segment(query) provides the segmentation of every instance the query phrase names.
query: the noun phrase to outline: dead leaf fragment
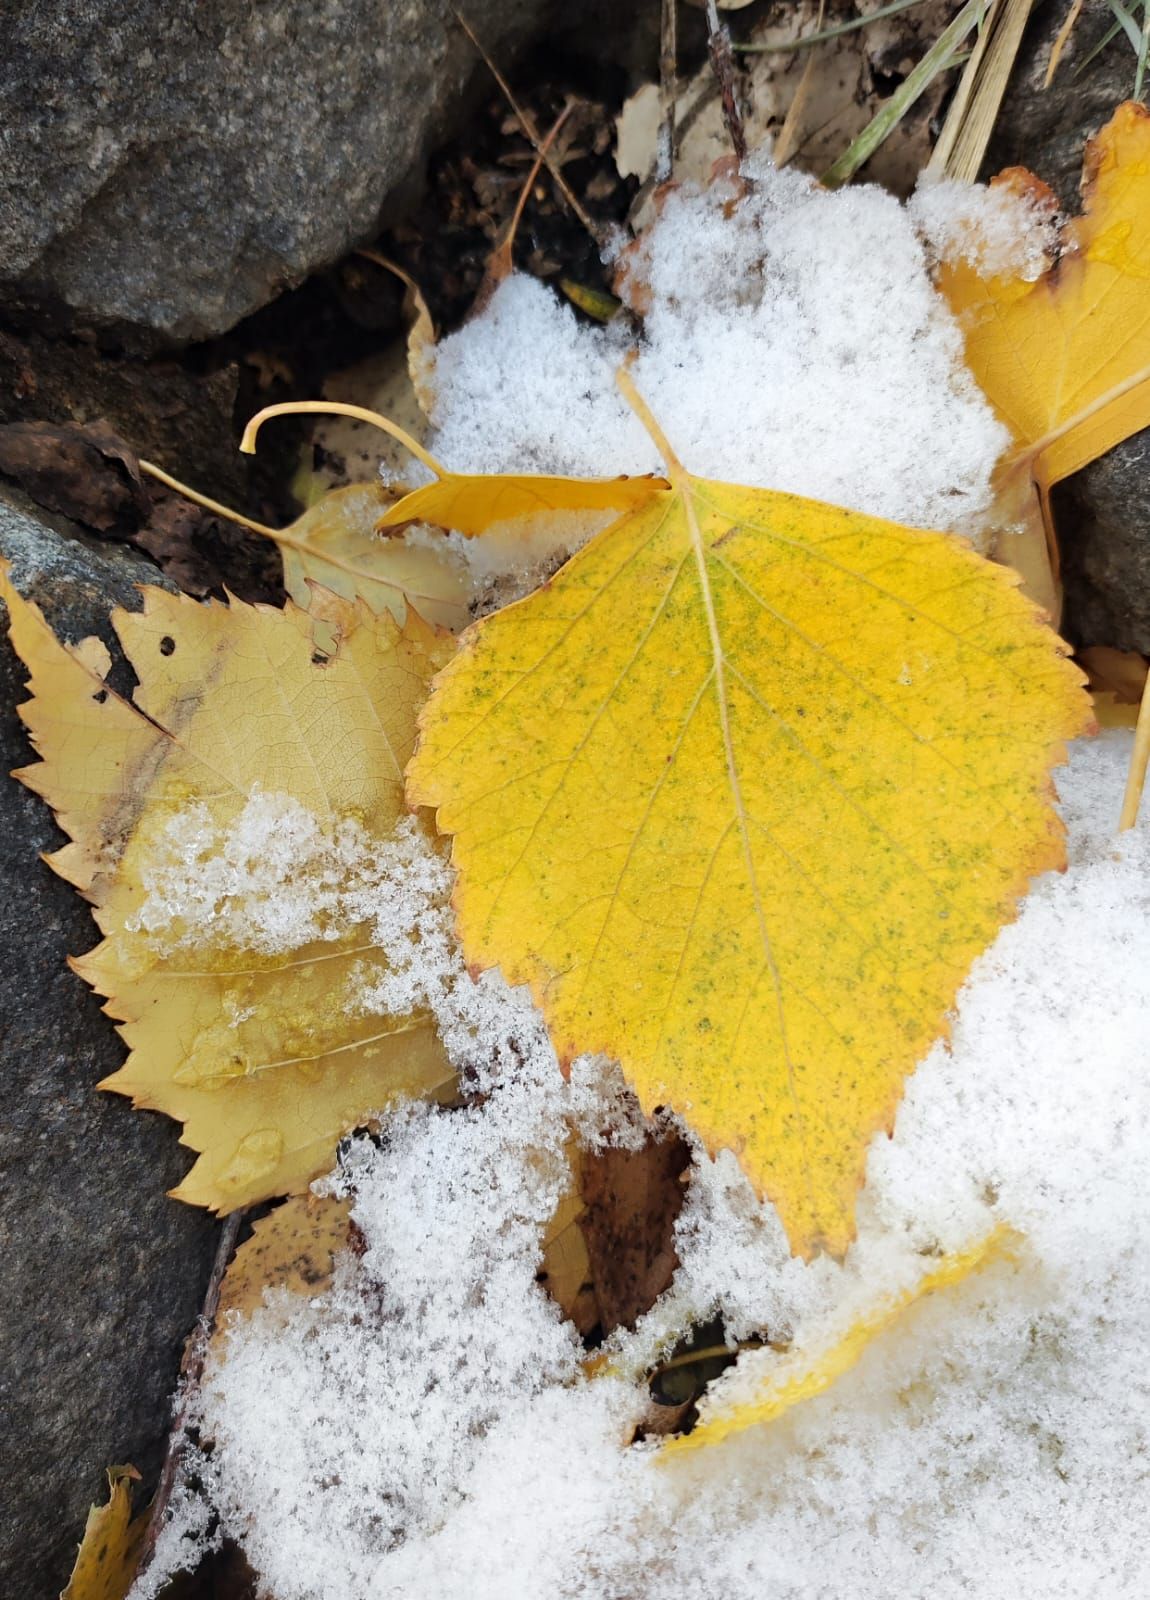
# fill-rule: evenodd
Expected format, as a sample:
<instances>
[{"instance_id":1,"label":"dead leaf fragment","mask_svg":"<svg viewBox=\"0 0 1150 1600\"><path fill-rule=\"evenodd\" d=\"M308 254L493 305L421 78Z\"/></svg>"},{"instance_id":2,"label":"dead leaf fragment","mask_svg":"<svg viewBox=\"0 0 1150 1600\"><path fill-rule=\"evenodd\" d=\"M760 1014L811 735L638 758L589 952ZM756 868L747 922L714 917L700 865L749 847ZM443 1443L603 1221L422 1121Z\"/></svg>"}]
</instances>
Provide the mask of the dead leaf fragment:
<instances>
[{"instance_id":1,"label":"dead leaf fragment","mask_svg":"<svg viewBox=\"0 0 1150 1600\"><path fill-rule=\"evenodd\" d=\"M62 514L100 532L132 531L151 509L135 455L127 444L105 423L53 425L39 420L0 425L0 473L17 481L38 505Z\"/></svg>"},{"instance_id":2,"label":"dead leaf fragment","mask_svg":"<svg viewBox=\"0 0 1150 1600\"><path fill-rule=\"evenodd\" d=\"M648 1139L637 1149L610 1146L588 1151L573 1141L568 1151L573 1180L544 1235L541 1277L558 1305L584 1338L594 1330L603 1338L622 1326L630 1329L668 1287L678 1265L673 1233L684 1200L683 1176L690 1162L690 1148L676 1135Z\"/></svg>"},{"instance_id":3,"label":"dead leaf fragment","mask_svg":"<svg viewBox=\"0 0 1150 1600\"><path fill-rule=\"evenodd\" d=\"M134 1579L148 1520L147 1513L131 1519L131 1483L140 1481L140 1475L133 1466L116 1466L108 1469L109 1499L104 1506L91 1506L73 1572L59 1600L125 1600Z\"/></svg>"}]
</instances>

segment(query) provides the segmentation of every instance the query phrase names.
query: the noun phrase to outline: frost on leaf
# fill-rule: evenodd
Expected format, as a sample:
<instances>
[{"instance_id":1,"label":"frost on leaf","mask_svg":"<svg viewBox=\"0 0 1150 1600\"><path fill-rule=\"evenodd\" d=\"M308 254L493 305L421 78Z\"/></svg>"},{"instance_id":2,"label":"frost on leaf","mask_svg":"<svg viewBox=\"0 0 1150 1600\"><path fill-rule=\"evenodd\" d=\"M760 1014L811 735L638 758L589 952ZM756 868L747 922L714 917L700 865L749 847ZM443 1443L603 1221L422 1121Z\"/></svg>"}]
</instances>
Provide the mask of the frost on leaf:
<instances>
[{"instance_id":1,"label":"frost on leaf","mask_svg":"<svg viewBox=\"0 0 1150 1600\"><path fill-rule=\"evenodd\" d=\"M468 960L532 987L562 1059L593 1051L618 1059L645 1108L674 1107L710 1147L733 1146L756 1185L776 1202L796 1252L846 1250L869 1138L892 1124L904 1078L939 1032L969 964L1011 914L1031 875L1063 862L1062 831L1052 809L1048 770L1089 717L1080 675L1010 576L955 540L779 493L696 479L668 460L673 481L597 536L540 592L475 626L435 683L408 778L411 803L436 806L439 829L454 836L458 924Z\"/></svg>"},{"instance_id":2,"label":"frost on leaf","mask_svg":"<svg viewBox=\"0 0 1150 1600\"><path fill-rule=\"evenodd\" d=\"M428 1014L367 1005L365 992L385 989L395 963L372 936L373 853L403 815L402 771L415 739L415 715L443 648L436 634L412 614L403 626L331 595L317 594L313 614L233 603L205 605L150 589L140 613L116 611L111 620L140 683L130 701L106 685L107 652L61 645L41 616L0 576L15 648L29 669L32 698L20 711L42 761L18 775L50 804L70 840L49 863L88 898L104 938L75 968L103 996L131 1052L124 1066L103 1085L184 1122L183 1142L202 1153L176 1195L222 1212L302 1188L330 1165L338 1136L400 1096L434 1094L453 1078ZM318 614L338 641L330 658L315 649L312 626Z\"/></svg>"}]
</instances>

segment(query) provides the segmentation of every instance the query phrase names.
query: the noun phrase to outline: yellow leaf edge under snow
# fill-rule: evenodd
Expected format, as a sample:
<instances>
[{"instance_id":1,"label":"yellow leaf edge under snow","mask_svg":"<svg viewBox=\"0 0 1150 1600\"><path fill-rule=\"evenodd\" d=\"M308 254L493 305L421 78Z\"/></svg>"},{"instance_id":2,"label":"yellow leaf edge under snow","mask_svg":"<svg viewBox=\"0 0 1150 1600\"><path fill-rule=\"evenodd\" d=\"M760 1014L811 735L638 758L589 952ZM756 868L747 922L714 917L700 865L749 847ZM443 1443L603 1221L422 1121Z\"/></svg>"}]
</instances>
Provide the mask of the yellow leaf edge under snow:
<instances>
[{"instance_id":1,"label":"yellow leaf edge under snow","mask_svg":"<svg viewBox=\"0 0 1150 1600\"><path fill-rule=\"evenodd\" d=\"M761 1381L754 1395L738 1403L726 1403L707 1408L705 1401L701 1420L691 1433L669 1439L660 1447L660 1456L666 1457L708 1448L750 1428L772 1422L797 1405L821 1395L857 1365L867 1348L916 1304L934 1292L960 1284L978 1270L998 1261L1015 1259L1022 1236L1010 1225L1002 1222L976 1241L942 1258L914 1284L898 1294L880 1300L857 1319L840 1341L822 1350L781 1357Z\"/></svg>"},{"instance_id":2,"label":"yellow leaf edge under snow","mask_svg":"<svg viewBox=\"0 0 1150 1600\"><path fill-rule=\"evenodd\" d=\"M109 1500L103 1505L93 1505L90 1509L72 1573L59 1600L124 1600L134 1580L148 1518L146 1511L133 1520L131 1514L131 1483L140 1481L140 1474L130 1465L108 1467Z\"/></svg>"}]
</instances>

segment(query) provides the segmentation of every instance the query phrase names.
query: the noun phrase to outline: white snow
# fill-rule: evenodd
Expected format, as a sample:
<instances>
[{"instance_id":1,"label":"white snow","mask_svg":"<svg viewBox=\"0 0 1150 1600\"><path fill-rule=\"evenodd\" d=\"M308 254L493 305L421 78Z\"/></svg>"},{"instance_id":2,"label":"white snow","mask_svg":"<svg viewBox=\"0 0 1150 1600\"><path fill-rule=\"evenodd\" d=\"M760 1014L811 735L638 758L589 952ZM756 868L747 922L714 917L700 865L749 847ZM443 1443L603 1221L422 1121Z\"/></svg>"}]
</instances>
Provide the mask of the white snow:
<instances>
[{"instance_id":1,"label":"white snow","mask_svg":"<svg viewBox=\"0 0 1150 1600\"><path fill-rule=\"evenodd\" d=\"M909 214L927 246L929 257L934 261L948 259L967 260L984 276L1016 276L1031 282L1042 274L1051 258L1062 218L1054 195L1042 196L1007 185L986 186L923 175L908 205Z\"/></svg>"},{"instance_id":2,"label":"white snow","mask_svg":"<svg viewBox=\"0 0 1150 1600\"><path fill-rule=\"evenodd\" d=\"M639 351L632 375L682 462L699 475L794 492L914 525L979 535L991 471L1007 437L963 365L960 333L929 278L928 255L911 211L874 186L822 192L810 178L756 165L756 188L740 199L731 184L676 191L626 267L626 294L649 304L638 335L618 322L605 329L586 326L547 288L523 276L505 281L485 313L439 345L433 372L437 396L435 452L453 471L541 471L595 476L660 470L655 447L615 390L614 372L632 345ZM942 200L931 213L936 233L942 228Z\"/></svg>"},{"instance_id":3,"label":"white snow","mask_svg":"<svg viewBox=\"0 0 1150 1600\"><path fill-rule=\"evenodd\" d=\"M614 1341L619 1371L639 1370L683 1328L721 1310L732 1338L764 1330L812 1349L854 1309L915 1280L936 1257L1007 1219L1026 1236L1018 1265L998 1264L912 1310L826 1395L712 1450L671 1462L626 1443L645 1391L622 1377L582 1379L576 1339L535 1283L540 1232L562 1187L568 1121L608 1127L621 1116L617 1076L584 1059L565 1085L531 1006L492 975L473 986L445 934L427 938L428 981L457 1058L477 1068L480 1097L464 1111L409 1107L391 1118L382 1149L355 1144L336 1181L352 1193L367 1253L344 1261L336 1287L284 1318L282 1305L236 1327L206 1383L203 1424L215 1443L213 1496L227 1532L241 1539L275 1600L363 1600L376 1596L600 1600L615 1596L715 1600L979 1596L979 1600L1140 1597L1147 1588L1150 1272L1150 1074L1150 840L1143 830L1112 843L1130 735L1118 731L1078 745L1059 785L1071 835L1071 869L1041 879L963 990L951 1047L937 1046L910 1081L894 1137L873 1144L857 1242L844 1265L791 1259L772 1209L755 1201L732 1158L698 1156L677 1237L682 1266L670 1291L633 1333ZM394 857L388 947L407 916L430 926L425 892L440 864L432 857L421 893L410 892L423 838L412 832Z\"/></svg>"}]
</instances>

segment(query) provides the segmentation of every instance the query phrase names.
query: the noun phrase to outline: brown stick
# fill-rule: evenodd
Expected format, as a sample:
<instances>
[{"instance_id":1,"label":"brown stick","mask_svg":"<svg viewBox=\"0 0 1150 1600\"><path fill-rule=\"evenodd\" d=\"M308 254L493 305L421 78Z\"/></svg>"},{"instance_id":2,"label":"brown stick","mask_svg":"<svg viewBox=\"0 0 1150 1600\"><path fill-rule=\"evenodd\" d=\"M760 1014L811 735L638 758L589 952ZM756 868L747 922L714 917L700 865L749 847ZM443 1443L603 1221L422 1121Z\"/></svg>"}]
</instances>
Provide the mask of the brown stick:
<instances>
[{"instance_id":1,"label":"brown stick","mask_svg":"<svg viewBox=\"0 0 1150 1600\"><path fill-rule=\"evenodd\" d=\"M141 1576L151 1564L170 1500L177 1481L186 1443L187 1422L192 1395L200 1383L219 1301L221 1284L235 1246L244 1213L243 1209L230 1212L223 1222L200 1316L186 1342L179 1373L177 1401L164 1462L153 1501L135 1576Z\"/></svg>"},{"instance_id":2,"label":"brown stick","mask_svg":"<svg viewBox=\"0 0 1150 1600\"><path fill-rule=\"evenodd\" d=\"M561 166L551 151L547 149L533 118L518 102L505 79L460 11L454 10L456 18L495 79L534 150L541 158L571 210L602 252L609 250L611 242L607 234L589 215L574 194L562 173Z\"/></svg>"},{"instance_id":3,"label":"brown stick","mask_svg":"<svg viewBox=\"0 0 1150 1600\"><path fill-rule=\"evenodd\" d=\"M677 0L661 0L660 55L660 97L662 116L658 137L655 176L656 183L664 183L671 179L677 154Z\"/></svg>"},{"instance_id":4,"label":"brown stick","mask_svg":"<svg viewBox=\"0 0 1150 1600\"><path fill-rule=\"evenodd\" d=\"M716 0L707 0L706 8L709 36L709 54L720 89L724 121L738 162L741 166L747 155L745 132L736 94L734 64L729 33L719 20Z\"/></svg>"}]
</instances>

